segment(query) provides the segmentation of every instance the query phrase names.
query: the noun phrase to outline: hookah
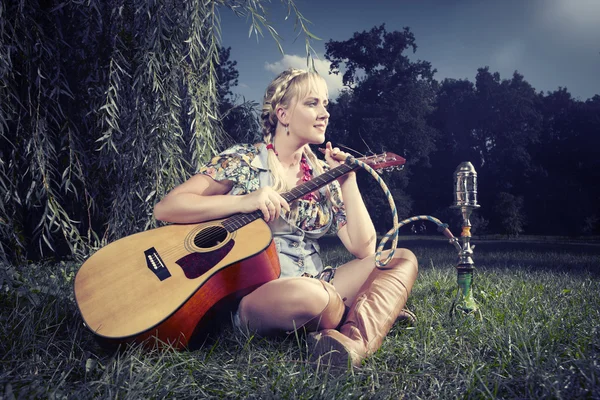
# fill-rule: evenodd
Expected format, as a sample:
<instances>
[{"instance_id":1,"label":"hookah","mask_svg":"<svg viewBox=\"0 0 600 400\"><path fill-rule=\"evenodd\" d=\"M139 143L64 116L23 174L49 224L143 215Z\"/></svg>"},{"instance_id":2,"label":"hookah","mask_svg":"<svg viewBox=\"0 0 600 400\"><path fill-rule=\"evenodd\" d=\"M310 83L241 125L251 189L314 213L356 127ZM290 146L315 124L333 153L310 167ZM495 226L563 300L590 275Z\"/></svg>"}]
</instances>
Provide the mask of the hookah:
<instances>
[{"instance_id":1,"label":"hookah","mask_svg":"<svg viewBox=\"0 0 600 400\"><path fill-rule=\"evenodd\" d=\"M463 221L461 236L462 240L462 245L456 237L450 238L450 243L453 244L458 251L457 278L458 287L457 296L450 311L451 318L456 310L460 310L467 314L477 313L479 310L473 297L472 288L474 264L472 257L475 246L471 246L470 242L471 238L471 226L470 217L473 210L480 207L477 203L477 174L473 166L470 162L463 162L457 167L454 177L454 203L452 208L460 209Z\"/></svg>"},{"instance_id":2,"label":"hookah","mask_svg":"<svg viewBox=\"0 0 600 400\"><path fill-rule=\"evenodd\" d=\"M417 221L429 221L435 223L438 227L438 231L443 234L458 251L457 276L458 291L450 309L450 318L454 318L456 311L461 311L463 315L476 315L481 319L481 313L473 297L472 287L475 265L472 257L475 246L471 244L471 226L470 218L473 210L480 207L477 201L477 173L471 162L462 162L454 172L454 202L451 208L459 209L462 217L462 224L461 239L456 238L449 229L447 224L443 223L437 218L427 215L421 215L408 218L398 222L396 210L392 195L378 173L362 162L350 157L345 161L349 164L357 164L369 172L378 182L386 194L392 210L394 227L384 235L377 248L375 259L377 268L384 267L392 258L397 245L398 233L399 228L407 224ZM382 261L380 260L384 245L391 238L393 238L392 246L387 258Z\"/></svg>"}]
</instances>

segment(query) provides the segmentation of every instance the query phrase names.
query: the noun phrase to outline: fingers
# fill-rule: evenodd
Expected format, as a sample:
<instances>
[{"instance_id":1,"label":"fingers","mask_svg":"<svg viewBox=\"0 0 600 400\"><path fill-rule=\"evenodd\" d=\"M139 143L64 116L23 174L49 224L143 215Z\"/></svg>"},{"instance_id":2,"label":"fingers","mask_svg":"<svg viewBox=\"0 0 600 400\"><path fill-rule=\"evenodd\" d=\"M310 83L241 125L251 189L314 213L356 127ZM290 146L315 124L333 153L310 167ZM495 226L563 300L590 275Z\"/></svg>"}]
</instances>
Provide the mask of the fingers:
<instances>
[{"instance_id":1,"label":"fingers","mask_svg":"<svg viewBox=\"0 0 600 400\"><path fill-rule=\"evenodd\" d=\"M287 201L278 193L269 188L265 188L263 195L259 199L259 208L263 214L265 221L270 222L278 219L281 214L282 208L290 212L290 207Z\"/></svg>"},{"instance_id":2,"label":"fingers","mask_svg":"<svg viewBox=\"0 0 600 400\"><path fill-rule=\"evenodd\" d=\"M337 147L333 147L331 143L332 142L327 142L326 145L326 155L328 152L330 156L335 159L339 161L341 161L338 156L345 154Z\"/></svg>"},{"instance_id":3,"label":"fingers","mask_svg":"<svg viewBox=\"0 0 600 400\"><path fill-rule=\"evenodd\" d=\"M327 142L325 148L318 148L318 149L322 154L326 154L330 153L332 154L336 154L340 152L340 149L337 147L333 148L331 142Z\"/></svg>"},{"instance_id":4,"label":"fingers","mask_svg":"<svg viewBox=\"0 0 600 400\"><path fill-rule=\"evenodd\" d=\"M325 157L326 162L328 163L330 167L335 167L337 166L346 159L348 155L340 150L338 147L333 147L331 143L327 141L325 149L321 148L318 149Z\"/></svg>"},{"instance_id":5,"label":"fingers","mask_svg":"<svg viewBox=\"0 0 600 400\"><path fill-rule=\"evenodd\" d=\"M280 204L281 208L285 209L288 212L290 212L290 207L288 202L280 195L279 194Z\"/></svg>"},{"instance_id":6,"label":"fingers","mask_svg":"<svg viewBox=\"0 0 600 400\"><path fill-rule=\"evenodd\" d=\"M262 202L264 203L260 203L258 209L262 212L264 220L267 222L268 222L271 220L271 216L266 202Z\"/></svg>"},{"instance_id":7,"label":"fingers","mask_svg":"<svg viewBox=\"0 0 600 400\"><path fill-rule=\"evenodd\" d=\"M269 219L267 220L271 221L277 219L279 215L281 207L280 206L276 206L272 201L268 200L266 202L266 206L268 211Z\"/></svg>"},{"instance_id":8,"label":"fingers","mask_svg":"<svg viewBox=\"0 0 600 400\"><path fill-rule=\"evenodd\" d=\"M289 206L285 200L279 196L280 198L273 196L273 198L269 197L264 203L264 205L261 210L266 221L269 222L274 221L280 217L282 208L284 208L289 211Z\"/></svg>"}]
</instances>

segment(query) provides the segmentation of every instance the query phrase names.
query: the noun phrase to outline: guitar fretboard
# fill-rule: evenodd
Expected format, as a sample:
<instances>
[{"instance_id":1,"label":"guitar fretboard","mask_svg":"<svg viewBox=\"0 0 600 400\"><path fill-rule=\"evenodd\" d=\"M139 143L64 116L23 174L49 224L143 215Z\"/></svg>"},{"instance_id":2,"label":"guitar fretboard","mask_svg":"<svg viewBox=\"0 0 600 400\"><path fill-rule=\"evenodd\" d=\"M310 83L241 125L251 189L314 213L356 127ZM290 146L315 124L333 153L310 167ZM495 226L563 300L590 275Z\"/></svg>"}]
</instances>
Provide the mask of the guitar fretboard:
<instances>
[{"instance_id":1,"label":"guitar fretboard","mask_svg":"<svg viewBox=\"0 0 600 400\"><path fill-rule=\"evenodd\" d=\"M343 175L348 173L359 167L354 164L342 164L310 180L303 184L296 187L289 191L282 194L282 196L286 201L291 202L304 196L324 186ZM260 210L257 210L253 212L245 214L237 214L223 220L222 225L227 231L232 232L264 216Z\"/></svg>"}]
</instances>

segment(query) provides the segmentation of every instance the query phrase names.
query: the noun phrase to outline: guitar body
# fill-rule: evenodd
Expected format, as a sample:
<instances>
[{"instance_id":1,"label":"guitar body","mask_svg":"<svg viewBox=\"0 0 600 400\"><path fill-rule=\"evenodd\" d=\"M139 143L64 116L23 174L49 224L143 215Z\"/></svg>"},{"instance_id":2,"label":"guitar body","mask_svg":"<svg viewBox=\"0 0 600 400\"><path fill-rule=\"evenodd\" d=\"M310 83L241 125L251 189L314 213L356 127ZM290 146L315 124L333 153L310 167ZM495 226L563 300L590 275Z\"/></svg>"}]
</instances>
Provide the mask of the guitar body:
<instances>
[{"instance_id":1,"label":"guitar body","mask_svg":"<svg viewBox=\"0 0 600 400\"><path fill-rule=\"evenodd\" d=\"M185 348L194 334L203 317L217 304L225 300L238 300L264 283L278 278L280 274L279 260L272 238L271 230L263 219L258 219L230 233L223 227L220 220L198 224L166 226L125 237L102 248L85 262L76 275L74 288L76 301L87 327L98 336L111 342L143 341L154 337L177 348Z\"/></svg>"}]
</instances>

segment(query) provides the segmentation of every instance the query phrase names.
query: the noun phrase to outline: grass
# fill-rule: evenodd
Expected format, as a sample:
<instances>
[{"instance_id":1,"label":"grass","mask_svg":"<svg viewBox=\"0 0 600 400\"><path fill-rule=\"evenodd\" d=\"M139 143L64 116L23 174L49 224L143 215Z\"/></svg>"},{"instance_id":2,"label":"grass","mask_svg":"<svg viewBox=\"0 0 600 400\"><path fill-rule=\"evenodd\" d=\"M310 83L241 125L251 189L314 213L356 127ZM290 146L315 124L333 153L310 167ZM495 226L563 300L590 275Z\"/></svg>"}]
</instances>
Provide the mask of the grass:
<instances>
[{"instance_id":1,"label":"grass","mask_svg":"<svg viewBox=\"0 0 600 400\"><path fill-rule=\"evenodd\" d=\"M449 310L456 291L455 250L442 239L430 238L426 240L405 240L401 246L412 249L420 260L420 274L408 305L420 317L417 326L395 325L380 350L366 361L360 370L336 371L318 371L306 361L308 350L304 337L295 335L275 339L243 338L227 327L197 350L180 352L130 346L117 353L102 349L83 326L73 299L72 282L77 265L73 263L33 265L21 269L5 268L1 271L2 286L0 296L0 399L21 398L197 398L336 399L359 398L379 399L402 398L600 398L600 249L599 245L486 241L477 242L474 258L478 266L474 280L474 293L481 310L481 319L462 316L450 319ZM323 243L323 255L331 265L342 262L349 258L337 245Z\"/></svg>"}]
</instances>

